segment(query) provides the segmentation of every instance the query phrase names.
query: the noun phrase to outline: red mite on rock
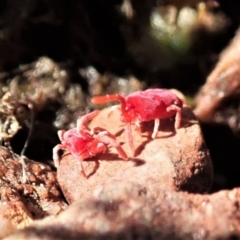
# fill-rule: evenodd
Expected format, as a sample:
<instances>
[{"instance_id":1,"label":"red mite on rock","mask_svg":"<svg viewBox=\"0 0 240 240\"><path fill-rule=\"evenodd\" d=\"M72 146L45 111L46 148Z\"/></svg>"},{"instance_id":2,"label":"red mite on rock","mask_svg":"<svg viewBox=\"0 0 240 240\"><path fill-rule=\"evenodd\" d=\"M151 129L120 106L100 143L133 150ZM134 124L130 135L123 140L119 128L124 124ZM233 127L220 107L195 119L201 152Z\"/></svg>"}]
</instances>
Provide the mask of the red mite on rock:
<instances>
[{"instance_id":1,"label":"red mite on rock","mask_svg":"<svg viewBox=\"0 0 240 240\"><path fill-rule=\"evenodd\" d=\"M98 128L90 129L87 125L86 127L86 122L92 120L95 116L99 114L99 111L95 111L90 113L82 117L77 120L77 127L67 131L63 130L59 130L58 134L61 144L56 145L53 149L53 159L56 167L58 167L60 160L58 153L59 150L66 150L70 152L74 156L78 158L80 162L80 171L84 177L87 177L82 165L82 161L86 159L94 156L99 153L105 152L108 146L111 147L115 147L119 154L121 158L127 161L128 157L125 152L120 145L116 140L114 136L106 130L102 128Z\"/></svg>"},{"instance_id":2,"label":"red mite on rock","mask_svg":"<svg viewBox=\"0 0 240 240\"><path fill-rule=\"evenodd\" d=\"M183 103L172 91L164 89L150 89L143 91L138 91L131 94L125 98L118 94L92 97L91 102L97 104L102 104L108 102L115 101L119 101L121 105L121 121L126 124L126 128L127 140L131 151L133 156L135 155L135 151L133 141L131 130L131 124L133 123L139 126L139 123L147 121L154 120L154 127L152 135L152 138L155 138L159 129L160 119L164 119L172 117L176 114L175 123L175 129L178 129L180 127L181 119L181 111Z\"/></svg>"}]
</instances>

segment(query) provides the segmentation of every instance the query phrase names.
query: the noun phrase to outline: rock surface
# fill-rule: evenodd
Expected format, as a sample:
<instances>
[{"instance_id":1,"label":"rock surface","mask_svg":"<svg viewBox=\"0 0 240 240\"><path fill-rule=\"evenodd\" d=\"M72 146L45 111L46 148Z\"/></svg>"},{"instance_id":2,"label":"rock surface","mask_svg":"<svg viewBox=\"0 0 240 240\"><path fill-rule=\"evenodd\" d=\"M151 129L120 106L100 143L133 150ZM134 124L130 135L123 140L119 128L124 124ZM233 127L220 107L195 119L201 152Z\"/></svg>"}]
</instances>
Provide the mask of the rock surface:
<instances>
[{"instance_id":1,"label":"rock surface","mask_svg":"<svg viewBox=\"0 0 240 240\"><path fill-rule=\"evenodd\" d=\"M2 224L6 222L6 232L1 234L3 235L8 234L11 229L22 228L29 225L34 219L41 219L44 217L52 215L56 215L63 210L66 206L56 181L56 174L48 165L25 159L26 181L23 183L22 166L21 159L18 155L14 155L6 149L0 146L0 217Z\"/></svg>"},{"instance_id":2,"label":"rock surface","mask_svg":"<svg viewBox=\"0 0 240 240\"><path fill-rule=\"evenodd\" d=\"M117 187L113 186L108 189L100 188L94 199L85 200L74 203L70 207L55 218L47 218L41 222L40 221L4 239L5 240L12 240L19 239L23 240L38 239L52 240L59 239L77 240L124 239L132 240L141 239L150 239L154 240L165 239L177 240L208 239L240 239L240 225L239 221L240 213L239 207L240 203L240 188L229 191L223 191L211 195L189 194L189 193L161 190L155 186L149 186L144 189L141 185L128 184L126 183L119 183Z\"/></svg>"},{"instance_id":3,"label":"rock surface","mask_svg":"<svg viewBox=\"0 0 240 240\"><path fill-rule=\"evenodd\" d=\"M214 69L208 77L206 83L200 90L195 100L196 102L196 107L194 111L196 115L201 121L206 122L211 122L215 121L218 122L229 121L224 119L219 112L219 109L224 108L227 99L233 100L235 99L239 102L240 76L240 30L238 30L235 37L226 49L221 53L220 58L217 64ZM232 106L227 106L232 108L236 107L235 114L237 116L239 116L239 104L236 105L236 101L232 101ZM229 122L229 126L233 125L234 118L231 118ZM230 111L225 118L230 118ZM239 118L237 122L239 122Z\"/></svg>"},{"instance_id":4,"label":"rock surface","mask_svg":"<svg viewBox=\"0 0 240 240\"><path fill-rule=\"evenodd\" d=\"M151 136L153 128L153 121L143 123L141 129L142 133L141 135L134 127L132 132L137 156L126 161L119 159L118 155L115 149L111 148L104 154L98 155L91 160L83 161L83 165L88 177L87 179L82 176L79 171L78 160L68 153L65 153L62 158L57 173L58 180L64 195L69 203L93 196L95 190L98 186L102 186L107 189L113 185L117 187L120 182L131 183L137 183L145 187L149 186L154 186L159 189L178 190L185 190L199 193L208 191L211 186L213 174L211 160L202 135L199 125L191 111L188 107L184 107L182 113L182 119L181 128L174 132L174 119L162 120L160 128L157 137L153 140ZM106 108L99 113L88 126L93 127L103 127L109 131L117 137L117 141L121 143L126 152L129 150L125 143L125 138L124 125L120 120L120 112L118 109Z\"/></svg>"}]
</instances>

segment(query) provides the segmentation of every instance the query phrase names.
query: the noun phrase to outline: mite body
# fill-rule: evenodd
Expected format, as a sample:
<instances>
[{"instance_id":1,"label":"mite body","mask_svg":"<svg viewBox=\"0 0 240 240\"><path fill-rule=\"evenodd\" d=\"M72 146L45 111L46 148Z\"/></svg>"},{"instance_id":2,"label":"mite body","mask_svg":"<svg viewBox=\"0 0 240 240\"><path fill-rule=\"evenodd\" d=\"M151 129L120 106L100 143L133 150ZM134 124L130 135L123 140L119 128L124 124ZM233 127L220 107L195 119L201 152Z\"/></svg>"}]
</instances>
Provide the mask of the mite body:
<instances>
[{"instance_id":1,"label":"mite body","mask_svg":"<svg viewBox=\"0 0 240 240\"><path fill-rule=\"evenodd\" d=\"M155 138L157 134L159 128L160 120L172 117L176 115L175 122L175 129L179 129L181 122L181 117L182 101L172 92L168 90L164 89L150 89L143 91L138 91L131 94L125 98L121 95L117 94L102 96L96 96L91 99L92 103L96 104L100 104L112 101L119 101L121 105L121 119L126 125L126 131L128 143L133 156L135 155L135 151L132 137L131 128L131 124L133 123L139 126L139 123L147 121L154 120L154 127L152 135L152 138Z\"/></svg>"},{"instance_id":2,"label":"mite body","mask_svg":"<svg viewBox=\"0 0 240 240\"><path fill-rule=\"evenodd\" d=\"M77 127L67 131L63 130L59 130L58 134L61 144L56 145L53 149L53 159L56 167L58 167L60 160L58 152L60 150L66 150L70 152L74 156L78 158L80 162L80 171L84 177L87 177L82 165L82 161L86 159L90 158L100 153L107 151L108 147L115 147L119 154L121 158L127 161L128 157L122 148L113 135L104 129L100 128L96 128L91 130L86 124L86 122L94 118L100 111L95 111L85 115L77 120Z\"/></svg>"}]
</instances>

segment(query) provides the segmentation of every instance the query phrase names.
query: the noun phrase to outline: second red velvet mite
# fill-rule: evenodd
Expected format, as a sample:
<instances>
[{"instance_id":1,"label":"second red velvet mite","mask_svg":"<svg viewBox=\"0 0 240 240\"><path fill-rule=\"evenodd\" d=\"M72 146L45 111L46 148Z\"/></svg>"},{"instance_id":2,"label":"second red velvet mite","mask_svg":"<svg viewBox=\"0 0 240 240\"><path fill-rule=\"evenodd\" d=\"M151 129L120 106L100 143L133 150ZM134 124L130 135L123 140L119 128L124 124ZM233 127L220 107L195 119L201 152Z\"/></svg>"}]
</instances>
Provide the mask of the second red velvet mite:
<instances>
[{"instance_id":1,"label":"second red velvet mite","mask_svg":"<svg viewBox=\"0 0 240 240\"><path fill-rule=\"evenodd\" d=\"M125 98L118 94L99 96L94 97L91 99L92 103L97 104L102 104L108 102L115 101L119 101L121 105L121 119L126 125L126 131L128 143L133 156L135 155L135 151L133 141L131 130L131 124L133 123L139 126L139 123L147 121L154 120L154 127L152 135L152 138L155 138L159 129L160 119L164 119L172 117L176 114L175 121L175 129L180 127L181 120L181 116L182 102L172 91L165 89L149 89L144 91L138 91L131 94Z\"/></svg>"}]
</instances>

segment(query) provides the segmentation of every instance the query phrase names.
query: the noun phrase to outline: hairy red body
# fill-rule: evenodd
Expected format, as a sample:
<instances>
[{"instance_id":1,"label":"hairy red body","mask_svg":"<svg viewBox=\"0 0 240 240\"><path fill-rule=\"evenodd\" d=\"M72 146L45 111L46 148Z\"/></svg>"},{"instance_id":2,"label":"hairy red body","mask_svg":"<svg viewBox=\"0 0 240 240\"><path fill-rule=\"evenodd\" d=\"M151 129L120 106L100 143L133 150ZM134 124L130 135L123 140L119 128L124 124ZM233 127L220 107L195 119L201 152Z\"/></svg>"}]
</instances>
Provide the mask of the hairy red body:
<instances>
[{"instance_id":1,"label":"hairy red body","mask_svg":"<svg viewBox=\"0 0 240 240\"><path fill-rule=\"evenodd\" d=\"M94 137L88 133L79 131L77 128L73 128L63 133L61 142L64 146L70 153L76 157L80 157L82 159L90 158L90 157L94 156L99 152L104 152L108 149L107 148L103 143L96 141L94 141Z\"/></svg>"},{"instance_id":2,"label":"hairy red body","mask_svg":"<svg viewBox=\"0 0 240 240\"><path fill-rule=\"evenodd\" d=\"M181 108L182 106L182 102L176 95L172 93L168 90L162 89L147 89L149 90L142 91L138 91L131 94L127 97L125 98L126 104L127 106L131 106L137 114L138 119L141 121L149 121L157 118L160 119L170 118L176 114L176 111L172 110L167 112L167 108L172 105L175 105Z\"/></svg>"},{"instance_id":3,"label":"hairy red body","mask_svg":"<svg viewBox=\"0 0 240 240\"><path fill-rule=\"evenodd\" d=\"M76 128L71 129L67 131L63 130L59 130L58 134L61 144L56 145L53 149L53 159L56 167L58 167L60 159L58 153L59 150L66 150L70 152L74 156L78 158L80 162L80 170L84 177L86 177L86 175L82 165L82 161L92 157L99 153L104 152L110 147L115 147L119 154L121 158L126 159L127 161L128 157L125 152L120 145L116 140L114 136L106 130L101 128L90 129L86 126L86 122L94 118L100 111L95 111L88 114L78 119Z\"/></svg>"}]
</instances>

